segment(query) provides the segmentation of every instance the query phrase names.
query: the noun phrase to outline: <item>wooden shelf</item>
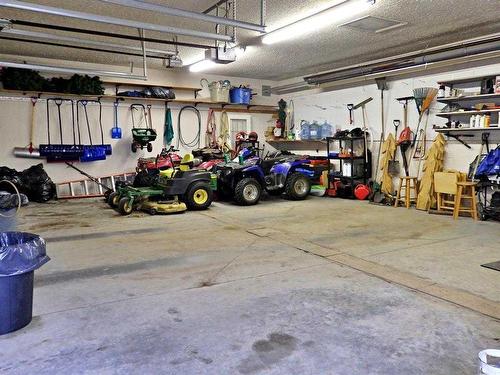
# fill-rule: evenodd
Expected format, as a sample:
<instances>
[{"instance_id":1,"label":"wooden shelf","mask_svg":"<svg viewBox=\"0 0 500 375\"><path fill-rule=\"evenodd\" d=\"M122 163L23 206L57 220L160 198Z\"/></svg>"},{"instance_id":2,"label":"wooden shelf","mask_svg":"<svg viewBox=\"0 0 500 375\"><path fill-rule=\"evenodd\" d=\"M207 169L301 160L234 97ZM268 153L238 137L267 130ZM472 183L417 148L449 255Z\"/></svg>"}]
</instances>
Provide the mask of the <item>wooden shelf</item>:
<instances>
[{"instance_id":1,"label":"wooden shelf","mask_svg":"<svg viewBox=\"0 0 500 375\"><path fill-rule=\"evenodd\" d=\"M279 107L270 105L248 104L235 104L220 102L215 102L205 99L168 99L154 98L132 97L121 96L102 94L104 95L82 95L63 93L15 90L14 90L0 90L0 96L24 96L41 98L42 96L49 97L74 98L75 100L82 99L97 99L114 101L118 99L119 100L139 102L157 102L166 103L164 102L196 106L201 105L208 106L217 111L222 111L222 110L238 112L257 113L272 114L277 113Z\"/></svg>"},{"instance_id":2,"label":"wooden shelf","mask_svg":"<svg viewBox=\"0 0 500 375\"><path fill-rule=\"evenodd\" d=\"M437 113L436 116L442 117L446 117L454 115L468 115L486 113L491 113L500 112L500 108L495 108L497 109L476 110L455 111L453 112L445 112Z\"/></svg>"},{"instance_id":3,"label":"wooden shelf","mask_svg":"<svg viewBox=\"0 0 500 375\"><path fill-rule=\"evenodd\" d=\"M490 99L500 98L500 93L496 93L492 94L483 94L473 95L463 96L453 97L437 98L438 103L439 102L445 102L443 103L451 102L466 101Z\"/></svg>"},{"instance_id":4,"label":"wooden shelf","mask_svg":"<svg viewBox=\"0 0 500 375\"><path fill-rule=\"evenodd\" d=\"M175 90L188 91L192 91L196 93L202 90L202 88L197 87L177 86L164 84L166 85L157 85L145 83L130 82L116 81L110 81L106 80L101 82L106 85L113 85L116 87L123 86L127 87L144 88L142 89L149 87L160 87L169 88Z\"/></svg>"},{"instance_id":5,"label":"wooden shelf","mask_svg":"<svg viewBox=\"0 0 500 375\"><path fill-rule=\"evenodd\" d=\"M461 84L473 82L479 82L483 80L485 78L494 78L500 74L492 74L490 75L486 75L477 77L472 77L460 79L452 80L447 80L438 82L439 85L443 85L448 86L457 84Z\"/></svg>"},{"instance_id":6,"label":"wooden shelf","mask_svg":"<svg viewBox=\"0 0 500 375\"><path fill-rule=\"evenodd\" d=\"M500 129L498 126L494 127L490 126L491 127L475 128L437 128L433 129L437 132L442 133L451 133L455 134L462 133L477 133L495 131L499 131Z\"/></svg>"},{"instance_id":7,"label":"wooden shelf","mask_svg":"<svg viewBox=\"0 0 500 375\"><path fill-rule=\"evenodd\" d=\"M285 151L298 150L315 150L317 151L322 150L326 150L326 141L320 140L265 140L268 144L279 150Z\"/></svg>"}]
</instances>

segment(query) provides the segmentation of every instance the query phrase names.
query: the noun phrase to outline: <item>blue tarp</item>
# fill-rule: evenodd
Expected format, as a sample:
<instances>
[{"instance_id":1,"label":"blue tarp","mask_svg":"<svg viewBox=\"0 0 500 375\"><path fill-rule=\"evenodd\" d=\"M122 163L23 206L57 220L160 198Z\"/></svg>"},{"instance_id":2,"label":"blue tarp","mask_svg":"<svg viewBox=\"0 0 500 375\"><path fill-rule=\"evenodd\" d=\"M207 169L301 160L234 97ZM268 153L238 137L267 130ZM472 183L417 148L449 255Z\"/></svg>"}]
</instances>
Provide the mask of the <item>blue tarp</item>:
<instances>
[{"instance_id":1,"label":"blue tarp","mask_svg":"<svg viewBox=\"0 0 500 375\"><path fill-rule=\"evenodd\" d=\"M23 232L0 232L0 277L17 275L32 271L37 269L50 260L46 253L46 248L45 241L40 237L34 234Z\"/></svg>"}]
</instances>

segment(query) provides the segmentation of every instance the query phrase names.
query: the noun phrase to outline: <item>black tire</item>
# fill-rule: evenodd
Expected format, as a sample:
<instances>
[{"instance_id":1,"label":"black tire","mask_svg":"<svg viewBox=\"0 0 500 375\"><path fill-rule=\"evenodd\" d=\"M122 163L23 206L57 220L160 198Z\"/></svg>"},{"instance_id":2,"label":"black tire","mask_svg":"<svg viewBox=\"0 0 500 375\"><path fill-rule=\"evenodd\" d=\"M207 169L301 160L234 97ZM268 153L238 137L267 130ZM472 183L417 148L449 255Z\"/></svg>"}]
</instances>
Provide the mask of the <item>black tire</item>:
<instances>
[{"instance_id":1,"label":"black tire","mask_svg":"<svg viewBox=\"0 0 500 375\"><path fill-rule=\"evenodd\" d=\"M137 145L134 141L131 145L131 149L133 153L136 153L137 149Z\"/></svg>"},{"instance_id":2,"label":"black tire","mask_svg":"<svg viewBox=\"0 0 500 375\"><path fill-rule=\"evenodd\" d=\"M192 184L188 189L184 197L184 201L186 205L189 210L204 210L208 208L211 204L213 200L213 194L211 189L209 183L200 181Z\"/></svg>"},{"instance_id":3,"label":"black tire","mask_svg":"<svg viewBox=\"0 0 500 375\"><path fill-rule=\"evenodd\" d=\"M120 197L120 196L118 192L111 192L109 196L107 201L109 206L113 208L117 207L119 203Z\"/></svg>"},{"instance_id":4,"label":"black tire","mask_svg":"<svg viewBox=\"0 0 500 375\"><path fill-rule=\"evenodd\" d=\"M157 210L156 208L150 208L149 210L149 214L152 215L156 215L158 211Z\"/></svg>"},{"instance_id":5,"label":"black tire","mask_svg":"<svg viewBox=\"0 0 500 375\"><path fill-rule=\"evenodd\" d=\"M288 199L293 200L302 200L306 198L309 194L311 189L311 184L309 178L300 173L296 172L288 176L285 186L285 193Z\"/></svg>"},{"instance_id":6,"label":"black tire","mask_svg":"<svg viewBox=\"0 0 500 375\"><path fill-rule=\"evenodd\" d=\"M153 148L153 145L150 143L148 143L147 146L147 150L148 152L152 152Z\"/></svg>"},{"instance_id":7,"label":"black tire","mask_svg":"<svg viewBox=\"0 0 500 375\"><path fill-rule=\"evenodd\" d=\"M252 178L244 178L238 182L235 188L234 194L234 198L237 204L247 206L254 205L258 203L260 199L262 192L262 188L260 184L256 179Z\"/></svg>"},{"instance_id":8,"label":"black tire","mask_svg":"<svg viewBox=\"0 0 500 375\"><path fill-rule=\"evenodd\" d=\"M126 197L122 197L119 202L118 207L119 212L123 215L128 215L132 213L133 209L133 204L130 199L131 198Z\"/></svg>"}]
</instances>

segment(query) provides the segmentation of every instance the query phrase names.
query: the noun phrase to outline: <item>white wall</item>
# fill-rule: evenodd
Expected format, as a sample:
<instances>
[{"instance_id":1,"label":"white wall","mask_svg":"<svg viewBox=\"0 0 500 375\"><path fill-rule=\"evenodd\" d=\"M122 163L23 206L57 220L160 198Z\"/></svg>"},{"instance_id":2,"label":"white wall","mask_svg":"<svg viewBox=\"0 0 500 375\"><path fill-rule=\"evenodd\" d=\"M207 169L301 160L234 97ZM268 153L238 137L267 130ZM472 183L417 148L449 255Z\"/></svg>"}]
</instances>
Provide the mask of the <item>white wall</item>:
<instances>
[{"instance_id":1,"label":"white wall","mask_svg":"<svg viewBox=\"0 0 500 375\"><path fill-rule=\"evenodd\" d=\"M119 106L119 124L122 129L123 138L119 140L111 139L110 129L113 125L113 104L111 100L103 100L103 114L104 142L112 144L114 154L106 160L88 163L78 163L78 167L95 176L100 176L134 170L137 158L141 156L154 156L161 151L163 144L163 131L165 111L163 103L154 102L152 108L153 124L159 134L158 138L154 143L153 153L139 150L135 155L130 150L131 139L131 116L128 107L133 101L121 102ZM30 112L31 104L28 98L12 98L0 96L0 164L20 170L44 160L16 158L12 152L14 146L24 147L29 143ZM205 77L210 81L228 78L233 85L247 84L258 94L251 103L276 105L278 97L261 97L261 88L262 84L273 85L274 82L228 77L222 77L167 70L150 70L148 76L150 84L177 85L199 87L201 77ZM46 106L45 100L40 100L36 106L35 144L47 143ZM44 162L46 170L54 181L58 182L82 178L78 173L62 164ZM183 137L187 140L193 139L198 129L196 116L192 111L186 111L182 118ZM252 125L259 134L260 139L264 141L264 132L272 115L264 114L252 114ZM69 104L63 104L64 141L72 144L72 137ZM54 144L60 140L55 105L51 112L51 139ZM201 146L204 147L206 122L208 111L208 105L198 105L202 117ZM177 118L181 105L171 103L175 136L173 144L177 145ZM93 142L100 141L100 134L97 121L91 121ZM192 92L176 91L177 99L193 98ZM97 106L89 104L89 117L97 118ZM87 141L87 133L84 122L80 122L82 139ZM206 88L199 94L199 98L209 98L209 93ZM189 149L181 149L181 153L189 152ZM215 114L219 123L220 112ZM41 63L51 63L41 59ZM123 71L123 66L115 69ZM107 93L112 94L111 87ZM89 68L103 68L97 66Z\"/></svg>"},{"instance_id":2,"label":"white wall","mask_svg":"<svg viewBox=\"0 0 500 375\"><path fill-rule=\"evenodd\" d=\"M316 120L321 123L325 120L342 129L350 129L349 122L349 114L346 106L349 102L355 104L369 97L373 97L375 99L366 105L368 117L368 125L375 141L372 151L375 164L381 129L381 105L380 92L374 82L365 85L326 92L319 92L315 90L301 92L288 95L287 100L293 99L295 110L295 121L297 125L302 120L312 121ZM403 124L403 107L394 99L398 97L412 96L413 88L429 86L436 87L438 81L500 74L500 64L491 64L480 67L450 71L445 73L420 75L416 77L389 81L389 91L384 91L385 121L386 136L389 132L394 132L393 119L400 119ZM471 142L472 149L468 149L456 141L450 139L446 149L445 168L467 171L469 164L475 157L479 151L480 138L476 138L475 141L465 138L466 142ZM428 147L437 134L432 128L433 124L444 125L447 120L434 115L440 111L444 104L434 102L431 109L427 133ZM418 121L418 114L414 102L409 102L409 126L414 130ZM354 113L355 127L362 127L361 108ZM498 115L493 115L491 123L498 123ZM412 169L415 174L416 163L414 163ZM500 141L497 131L496 141ZM289 82L281 82L278 84L284 84ZM401 158L399 151L397 156ZM399 131L404 127L401 125Z\"/></svg>"}]
</instances>

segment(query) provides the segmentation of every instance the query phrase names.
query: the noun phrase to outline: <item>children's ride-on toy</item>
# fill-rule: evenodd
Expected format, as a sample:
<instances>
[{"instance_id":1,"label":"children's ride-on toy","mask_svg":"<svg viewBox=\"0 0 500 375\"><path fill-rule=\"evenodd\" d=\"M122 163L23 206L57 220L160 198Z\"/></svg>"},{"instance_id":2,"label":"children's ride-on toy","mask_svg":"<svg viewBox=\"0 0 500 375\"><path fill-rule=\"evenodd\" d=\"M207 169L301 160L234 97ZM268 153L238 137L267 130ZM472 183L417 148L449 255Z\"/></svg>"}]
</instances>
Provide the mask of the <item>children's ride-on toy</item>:
<instances>
[{"instance_id":1,"label":"children's ride-on toy","mask_svg":"<svg viewBox=\"0 0 500 375\"><path fill-rule=\"evenodd\" d=\"M110 194L108 201L109 205L113 207L117 207L119 212L123 215L128 215L134 210L143 210L151 214L162 213L170 213L181 212L187 210L201 210L206 209L212 204L211 174L205 171L191 170L184 171L180 170L169 170L160 172L160 176L157 184L151 187L144 187L138 188L130 186L123 186L118 188L116 192ZM167 178L167 173L171 176Z\"/></svg>"},{"instance_id":2,"label":"children's ride-on toy","mask_svg":"<svg viewBox=\"0 0 500 375\"><path fill-rule=\"evenodd\" d=\"M310 194L311 184L310 178L314 176L314 172L307 165L309 161L300 156L292 155L286 155L280 157L269 159L251 158L239 163L233 162L219 164L214 168L214 172L217 176L217 190L223 195L228 196L232 196L237 204L244 205L253 205L258 203L261 197L262 191L265 190L272 195L279 195L284 194L288 199L295 200L303 200Z\"/></svg>"},{"instance_id":3,"label":"children's ride-on toy","mask_svg":"<svg viewBox=\"0 0 500 375\"><path fill-rule=\"evenodd\" d=\"M148 152L152 152L153 148L152 143L156 138L157 134L156 130L152 128L151 106L149 104L146 111L146 107L142 104L133 104L130 106L132 121L132 133L133 141L131 145L131 150L135 153L138 148L143 149L146 147ZM138 110L138 108L142 108L142 113L141 120L136 128L134 116L134 111ZM143 123L144 123L144 127L138 127Z\"/></svg>"}]
</instances>

